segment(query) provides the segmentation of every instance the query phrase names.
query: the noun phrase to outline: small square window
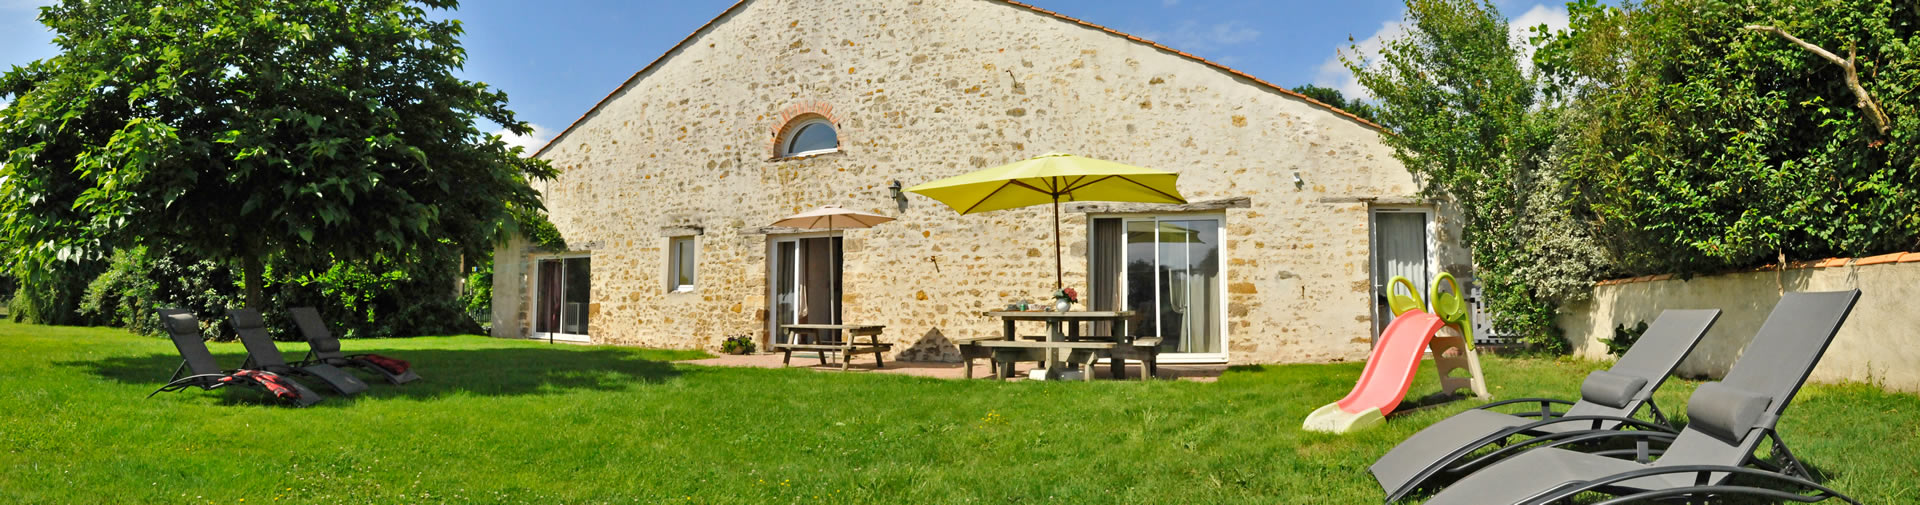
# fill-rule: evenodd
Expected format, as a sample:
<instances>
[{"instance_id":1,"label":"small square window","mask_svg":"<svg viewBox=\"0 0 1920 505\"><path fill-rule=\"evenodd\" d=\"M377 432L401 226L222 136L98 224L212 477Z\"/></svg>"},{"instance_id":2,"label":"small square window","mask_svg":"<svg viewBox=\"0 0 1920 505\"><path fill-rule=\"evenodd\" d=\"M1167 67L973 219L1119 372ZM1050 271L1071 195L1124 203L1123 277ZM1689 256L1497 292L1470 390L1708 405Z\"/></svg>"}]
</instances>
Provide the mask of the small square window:
<instances>
[{"instance_id":1,"label":"small square window","mask_svg":"<svg viewBox=\"0 0 1920 505\"><path fill-rule=\"evenodd\" d=\"M696 250L694 237L672 237L669 242L669 258L668 286L669 290L679 292L690 292L694 290L696 281Z\"/></svg>"}]
</instances>

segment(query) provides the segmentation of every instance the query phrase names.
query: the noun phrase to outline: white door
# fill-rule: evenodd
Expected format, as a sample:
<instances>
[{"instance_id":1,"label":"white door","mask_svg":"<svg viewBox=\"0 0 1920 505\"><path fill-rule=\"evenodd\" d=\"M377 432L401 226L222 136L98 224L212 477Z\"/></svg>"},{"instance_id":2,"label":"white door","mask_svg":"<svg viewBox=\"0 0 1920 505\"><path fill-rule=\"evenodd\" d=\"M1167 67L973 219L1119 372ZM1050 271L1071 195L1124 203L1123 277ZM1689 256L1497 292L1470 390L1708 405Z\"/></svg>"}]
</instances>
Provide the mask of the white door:
<instances>
[{"instance_id":1,"label":"white door","mask_svg":"<svg viewBox=\"0 0 1920 505\"><path fill-rule=\"evenodd\" d=\"M1421 300L1426 300L1431 268L1429 260L1427 229L1431 216L1426 209L1376 209L1372 212L1373 222L1373 264L1372 268L1375 322L1374 339L1393 320L1392 310L1386 305L1390 280L1396 276L1406 277L1415 284L1416 294Z\"/></svg>"}]
</instances>

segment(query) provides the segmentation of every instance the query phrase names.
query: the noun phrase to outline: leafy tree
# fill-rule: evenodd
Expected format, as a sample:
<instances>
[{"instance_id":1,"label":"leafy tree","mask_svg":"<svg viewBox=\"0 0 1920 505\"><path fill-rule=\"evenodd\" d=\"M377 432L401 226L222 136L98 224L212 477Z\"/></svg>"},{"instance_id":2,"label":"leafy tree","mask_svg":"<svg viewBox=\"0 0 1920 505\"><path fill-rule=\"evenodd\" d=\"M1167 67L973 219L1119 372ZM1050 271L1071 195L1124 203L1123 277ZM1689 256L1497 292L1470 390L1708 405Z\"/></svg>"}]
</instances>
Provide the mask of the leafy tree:
<instances>
[{"instance_id":1,"label":"leafy tree","mask_svg":"<svg viewBox=\"0 0 1920 505\"><path fill-rule=\"evenodd\" d=\"M1307 84L1292 88L1292 90L1331 106L1347 111L1362 119L1372 122L1378 123L1377 112L1377 107L1358 98L1350 100L1343 96L1342 92L1336 89Z\"/></svg>"},{"instance_id":2,"label":"leafy tree","mask_svg":"<svg viewBox=\"0 0 1920 505\"><path fill-rule=\"evenodd\" d=\"M1816 2L1794 0L1651 2L1610 7L1587 0L1570 4L1571 28L1554 36L1537 56L1539 66L1554 78L1549 89L1570 109L1561 162L1575 198L1573 210L1590 222L1622 270L1631 274L1708 272L1786 260L1867 255L1920 248L1920 92L1920 4L1896 0ZM1842 68L1775 34L1743 29L1749 25L1771 25L1839 56L1854 55L1861 84L1893 120L1885 133L1858 105Z\"/></svg>"},{"instance_id":3,"label":"leafy tree","mask_svg":"<svg viewBox=\"0 0 1920 505\"><path fill-rule=\"evenodd\" d=\"M1509 39L1507 21L1491 3L1466 0L1408 0L1408 36L1387 42L1378 61L1344 60L1379 102L1378 120L1391 132L1380 136L1402 163L1422 180L1425 196L1454 203L1465 217L1464 238L1473 251L1477 277L1494 312L1494 324L1520 333L1526 341L1553 349L1565 348L1553 319L1556 302L1587 295L1585 279L1603 265L1590 238L1564 209L1564 197L1549 160L1556 132L1557 111L1541 103L1539 81L1519 65L1520 49Z\"/></svg>"},{"instance_id":4,"label":"leafy tree","mask_svg":"<svg viewBox=\"0 0 1920 505\"><path fill-rule=\"evenodd\" d=\"M228 0L200 2L153 0L68 0L42 9L39 20L53 31L63 54L0 75L0 96L13 99L0 118L0 242L12 271L23 278L76 260L101 262L113 249L146 246L241 263L248 306L262 306L267 263L275 259L303 271L326 271L336 262L410 257L450 248L482 255L510 208L535 209L541 205L526 179L552 177L552 168L476 128L483 117L520 134L530 130L507 109L505 94L452 75L465 59L459 22L431 20L426 9L456 9L454 0Z\"/></svg>"}]
</instances>

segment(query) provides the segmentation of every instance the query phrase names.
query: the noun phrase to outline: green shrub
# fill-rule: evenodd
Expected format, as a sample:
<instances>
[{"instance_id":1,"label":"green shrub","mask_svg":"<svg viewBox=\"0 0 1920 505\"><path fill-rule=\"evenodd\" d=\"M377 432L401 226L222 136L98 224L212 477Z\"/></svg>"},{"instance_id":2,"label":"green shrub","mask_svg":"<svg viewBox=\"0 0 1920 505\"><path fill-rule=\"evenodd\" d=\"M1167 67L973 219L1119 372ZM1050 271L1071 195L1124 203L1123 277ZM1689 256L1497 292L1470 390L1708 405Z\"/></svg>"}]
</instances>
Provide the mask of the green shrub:
<instances>
[{"instance_id":1,"label":"green shrub","mask_svg":"<svg viewBox=\"0 0 1920 505\"><path fill-rule=\"evenodd\" d=\"M98 324L79 312L78 308L91 281L107 268L107 261L87 259L51 262L42 266L19 265L15 273L18 284L8 305L10 317L17 322L60 325L79 325Z\"/></svg>"},{"instance_id":2,"label":"green shrub","mask_svg":"<svg viewBox=\"0 0 1920 505\"><path fill-rule=\"evenodd\" d=\"M1644 321L1640 321L1633 327L1629 328L1624 323L1617 325L1614 331L1614 337L1610 339L1603 339L1603 343L1607 346L1609 354L1616 356L1623 356L1647 330L1648 324Z\"/></svg>"},{"instance_id":3,"label":"green shrub","mask_svg":"<svg viewBox=\"0 0 1920 505\"><path fill-rule=\"evenodd\" d=\"M755 351L756 347L755 342L748 336L742 335L727 338L723 340L722 347L723 352L730 354L749 354Z\"/></svg>"}]
</instances>

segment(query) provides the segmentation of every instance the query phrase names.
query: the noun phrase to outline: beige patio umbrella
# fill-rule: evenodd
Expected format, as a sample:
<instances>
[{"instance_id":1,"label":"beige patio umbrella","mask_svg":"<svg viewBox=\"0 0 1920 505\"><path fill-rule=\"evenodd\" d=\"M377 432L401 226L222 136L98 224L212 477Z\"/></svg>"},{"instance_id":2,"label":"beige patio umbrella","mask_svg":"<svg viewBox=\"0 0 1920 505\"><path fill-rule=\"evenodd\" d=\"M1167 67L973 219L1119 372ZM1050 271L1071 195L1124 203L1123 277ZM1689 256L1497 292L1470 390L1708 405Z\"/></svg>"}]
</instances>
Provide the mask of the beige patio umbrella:
<instances>
[{"instance_id":1,"label":"beige patio umbrella","mask_svg":"<svg viewBox=\"0 0 1920 505\"><path fill-rule=\"evenodd\" d=\"M835 230L869 228L876 225L895 220L895 218L845 209L837 205L827 205L775 221L774 226L804 229ZM800 286L796 305L806 307L807 292L805 286ZM838 296L834 293L828 293L829 296Z\"/></svg>"},{"instance_id":2,"label":"beige patio umbrella","mask_svg":"<svg viewBox=\"0 0 1920 505\"><path fill-rule=\"evenodd\" d=\"M866 228L894 220L895 218L845 209L835 205L828 205L775 221L772 225L777 226L806 229L824 229L828 230Z\"/></svg>"}]
</instances>

